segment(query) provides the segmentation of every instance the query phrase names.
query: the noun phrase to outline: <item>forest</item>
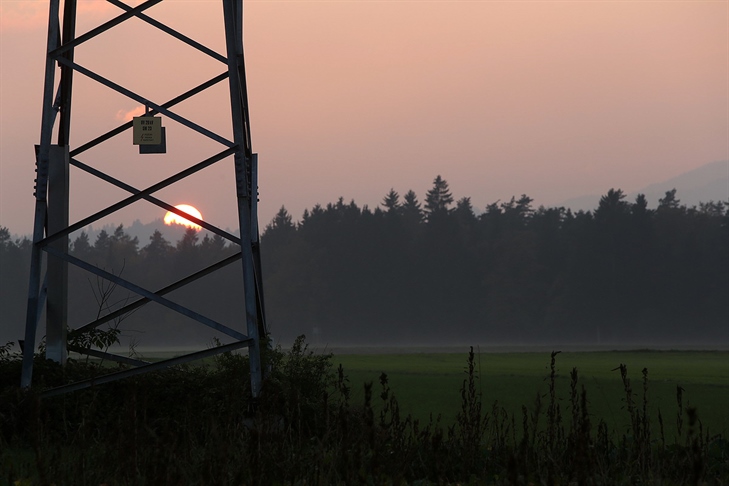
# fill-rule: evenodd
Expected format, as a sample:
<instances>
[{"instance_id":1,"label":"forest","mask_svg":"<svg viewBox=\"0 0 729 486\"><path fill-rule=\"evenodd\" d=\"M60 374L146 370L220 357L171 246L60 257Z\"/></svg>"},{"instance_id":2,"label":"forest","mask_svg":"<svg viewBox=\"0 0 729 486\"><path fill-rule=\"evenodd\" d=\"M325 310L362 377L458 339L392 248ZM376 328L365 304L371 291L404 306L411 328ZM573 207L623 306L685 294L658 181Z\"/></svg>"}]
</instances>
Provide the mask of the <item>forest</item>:
<instances>
[{"instance_id":1,"label":"forest","mask_svg":"<svg viewBox=\"0 0 729 486\"><path fill-rule=\"evenodd\" d=\"M405 345L493 343L525 345L543 343L671 345L729 343L729 202L705 202L696 207L683 206L675 190L668 191L653 210L642 194L629 202L622 190L610 188L593 211L573 212L560 207L534 207L528 195L493 203L477 212L468 196L455 200L446 180L438 176L421 201L412 189L401 195L392 188L374 210L343 199L306 210L298 222L283 206L261 234L261 249L267 323L274 341L286 344L303 333L316 345ZM121 224L112 232L102 231L93 241L83 232L71 240L71 254L154 290L235 253L237 249L220 237L189 230L174 244L157 232L145 243L129 235ZM30 243L26 238L13 240L7 228L0 227L0 293L4 333L15 341L23 333ZM224 323L240 323L242 302L239 266L230 265L214 276L206 277L191 287L171 293L169 297ZM211 338L209 329L181 322L179 317L148 305L127 318L111 322L139 345L183 344ZM72 266L69 272L70 320L91 320L135 298Z\"/></svg>"}]
</instances>

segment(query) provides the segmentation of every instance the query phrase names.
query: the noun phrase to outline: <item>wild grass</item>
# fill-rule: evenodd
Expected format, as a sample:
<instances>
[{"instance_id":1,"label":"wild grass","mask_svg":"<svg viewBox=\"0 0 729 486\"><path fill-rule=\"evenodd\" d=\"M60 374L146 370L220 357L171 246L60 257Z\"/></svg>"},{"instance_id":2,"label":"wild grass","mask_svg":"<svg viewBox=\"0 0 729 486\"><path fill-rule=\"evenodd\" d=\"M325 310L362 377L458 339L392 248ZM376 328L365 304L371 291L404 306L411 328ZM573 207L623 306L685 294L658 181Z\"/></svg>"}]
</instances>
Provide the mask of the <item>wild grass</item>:
<instances>
[{"instance_id":1,"label":"wild grass","mask_svg":"<svg viewBox=\"0 0 729 486\"><path fill-rule=\"evenodd\" d=\"M560 352L556 363L555 385L558 396L565 400L569 393L571 369L578 368L581 383L587 387L590 413L603 419L610 430L621 431L630 427L630 418L624 412L624 393L618 364L624 363L630 373L640 378L643 367L649 370L650 386L647 414L657 417L659 411L673 410L676 406L676 386L686 389L686 401L700 407L703 424L716 433L729 434L729 414L725 411L729 405L729 352L665 351L644 351ZM460 408L460 400L452 391L460 385L464 374L463 353L436 353L428 352L379 355L373 354L334 355L335 364L342 364L353 382L376 381L381 371L386 371L392 387L397 390L401 408L420 420L427 420L430 413L441 413L445 422L453 422ZM496 400L511 414L520 414L522 406L533 402L535 393L548 394L549 353L539 352L479 353L475 350L479 385L484 402L490 403ZM677 433L676 420L665 421L665 435L672 440Z\"/></svg>"},{"instance_id":2,"label":"wild grass","mask_svg":"<svg viewBox=\"0 0 729 486\"><path fill-rule=\"evenodd\" d=\"M375 382L359 383L350 380L344 367L334 368L332 355L314 354L300 338L288 353L276 348L265 357L272 368L259 401L249 399L246 357L238 355L221 355L212 366L181 367L173 371L144 375L59 397L40 399L42 386L51 386L100 371L87 363L72 362L63 369L41 359L35 364L39 387L22 391L14 385L20 372L17 360L0 360L2 395L0 402L0 484L158 484L724 484L729 478L729 444L724 436L708 433L700 418L700 411L688 405L683 388L676 388L674 408L653 416L650 409L652 384L647 371L634 373L627 365L618 363L614 378L619 384L624 413L630 425L624 430L611 429L602 418L592 413L589 392L577 368L570 370L566 394L559 385L557 352L546 358L546 392L533 391L531 399L516 414L483 394L486 387L473 349L463 360L461 384L451 391L460 404L454 421L446 422L436 415L424 420L403 412L387 373L381 373ZM673 438L663 432L667 422L675 420L678 432Z\"/></svg>"}]
</instances>

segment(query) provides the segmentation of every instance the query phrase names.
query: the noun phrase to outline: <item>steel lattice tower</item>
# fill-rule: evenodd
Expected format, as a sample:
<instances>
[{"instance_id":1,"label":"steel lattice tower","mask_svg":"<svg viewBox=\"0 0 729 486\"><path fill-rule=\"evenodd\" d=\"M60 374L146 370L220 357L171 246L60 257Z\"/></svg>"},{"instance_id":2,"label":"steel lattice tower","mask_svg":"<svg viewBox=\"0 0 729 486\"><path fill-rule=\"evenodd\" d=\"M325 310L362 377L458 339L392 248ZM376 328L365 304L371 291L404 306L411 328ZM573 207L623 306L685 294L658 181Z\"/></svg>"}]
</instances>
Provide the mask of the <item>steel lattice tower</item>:
<instances>
[{"instance_id":1,"label":"steel lattice tower","mask_svg":"<svg viewBox=\"0 0 729 486\"><path fill-rule=\"evenodd\" d=\"M266 333L260 263L257 211L257 154L252 153L243 47L243 0L222 0L226 53L220 54L150 16L144 12L163 0L149 0L135 7L116 0L106 1L119 9L119 15L76 37L77 0L50 0L40 142L36 149L35 209L21 386L31 387L36 332L44 306L46 311L46 357L64 364L69 350L129 364L134 367L93 379L94 385L245 347L249 353L251 372L251 387L254 398L259 394L262 379L260 340ZM175 213L241 247L239 252L160 289L148 290L69 254L69 235L140 200ZM128 136L137 122L129 121L76 147L69 147L74 73L86 77L146 107L145 124L157 115L176 122L220 144L222 150L169 177L143 189L138 189L78 159L86 151L124 133ZM74 50L82 44L103 41L97 37L134 17L223 64L224 72L166 101L148 99L74 61ZM160 362L149 363L96 350L69 346L67 334L87 331L146 304L161 305L233 338L232 343ZM153 194L216 163L233 157L240 238L204 221L184 213ZM244 332L224 325L168 299L164 296L236 261L241 265L245 308ZM68 264L78 267L137 295L137 299L94 321L79 325L68 323ZM232 141L174 112L175 106L226 80L229 87L229 104L221 113L232 116ZM78 221L69 222L69 172L79 170L127 192L129 196ZM91 379L47 391L47 396L92 386ZM157 142L146 150L165 152L165 147ZM52 142L54 127L57 127L57 144Z\"/></svg>"}]
</instances>

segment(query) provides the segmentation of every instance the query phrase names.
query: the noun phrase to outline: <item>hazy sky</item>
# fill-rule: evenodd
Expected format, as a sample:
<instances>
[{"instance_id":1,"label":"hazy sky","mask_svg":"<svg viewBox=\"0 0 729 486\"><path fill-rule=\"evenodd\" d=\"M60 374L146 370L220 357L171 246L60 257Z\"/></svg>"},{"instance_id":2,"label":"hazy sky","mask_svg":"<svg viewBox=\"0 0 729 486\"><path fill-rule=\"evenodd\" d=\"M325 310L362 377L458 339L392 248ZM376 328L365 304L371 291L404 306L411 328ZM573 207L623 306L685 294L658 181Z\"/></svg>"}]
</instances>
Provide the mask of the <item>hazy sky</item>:
<instances>
[{"instance_id":1,"label":"hazy sky","mask_svg":"<svg viewBox=\"0 0 729 486\"><path fill-rule=\"evenodd\" d=\"M412 188L421 198L439 173L448 181L455 197L469 196L478 211L490 203L526 193L538 204L552 205L583 194L603 194L611 187L632 191L711 162L729 159L729 1L245 1L245 40L253 146L260 159L260 215L263 226L283 204L298 219L305 208L344 197L375 208L392 186L401 194ZM31 233L33 214L33 147L39 137L48 2L0 0L0 223L15 233ZM76 49L78 63L161 103L224 71L226 67L134 19ZM172 120L162 119L168 134L168 155L138 155L128 132L103 147L78 157L141 189L222 149ZM206 220L223 227L236 225L232 162L228 160L158 194L171 204L188 203L198 208ZM76 73L72 125L72 148L118 125L139 106ZM223 54L222 10L220 1L168 0L146 12ZM185 103L173 110L232 139L226 85L222 84L194 101ZM72 175L72 219L78 220L127 195L73 170ZM78 35L121 12L99 0L79 0ZM143 201L105 221L128 224L137 218L146 223L164 215L163 211Z\"/></svg>"}]
</instances>

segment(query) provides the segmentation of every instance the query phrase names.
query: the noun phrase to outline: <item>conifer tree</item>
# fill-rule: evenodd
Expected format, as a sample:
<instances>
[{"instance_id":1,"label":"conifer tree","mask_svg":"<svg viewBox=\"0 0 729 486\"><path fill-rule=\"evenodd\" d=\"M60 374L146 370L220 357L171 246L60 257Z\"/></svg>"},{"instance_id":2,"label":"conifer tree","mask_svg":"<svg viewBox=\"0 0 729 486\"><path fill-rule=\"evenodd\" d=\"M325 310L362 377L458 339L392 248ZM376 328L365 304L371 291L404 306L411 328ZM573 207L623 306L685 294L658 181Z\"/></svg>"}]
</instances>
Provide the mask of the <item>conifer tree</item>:
<instances>
[{"instance_id":1,"label":"conifer tree","mask_svg":"<svg viewBox=\"0 0 729 486\"><path fill-rule=\"evenodd\" d=\"M674 187L673 189L665 192L664 198L660 198L658 208L663 210L668 209L676 209L680 207L680 200L676 196L676 190Z\"/></svg>"},{"instance_id":2,"label":"conifer tree","mask_svg":"<svg viewBox=\"0 0 729 486\"><path fill-rule=\"evenodd\" d=\"M470 225L474 224L477 220L474 212L470 197L463 197L457 201L456 206L454 212L461 224Z\"/></svg>"},{"instance_id":3,"label":"conifer tree","mask_svg":"<svg viewBox=\"0 0 729 486\"><path fill-rule=\"evenodd\" d=\"M177 251L183 253L193 251L198 247L198 242L199 238L197 232L194 228L188 228L185 232L183 237L177 244Z\"/></svg>"},{"instance_id":4,"label":"conifer tree","mask_svg":"<svg viewBox=\"0 0 729 486\"><path fill-rule=\"evenodd\" d=\"M286 210L285 206L282 206L275 216L271 222L266 228L265 232L274 231L286 231L295 229L292 217L288 211Z\"/></svg>"},{"instance_id":5,"label":"conifer tree","mask_svg":"<svg viewBox=\"0 0 729 486\"><path fill-rule=\"evenodd\" d=\"M433 188L426 193L425 204L425 210L429 218L429 219L438 214L446 214L454 200L452 195L450 192L448 184L439 174L433 181Z\"/></svg>"},{"instance_id":6,"label":"conifer tree","mask_svg":"<svg viewBox=\"0 0 729 486\"><path fill-rule=\"evenodd\" d=\"M420 202L418 200L417 196L414 191L410 190L404 195L404 202L402 206L403 215L406 220L416 223L420 223L423 218L423 213Z\"/></svg>"},{"instance_id":7,"label":"conifer tree","mask_svg":"<svg viewBox=\"0 0 729 486\"><path fill-rule=\"evenodd\" d=\"M392 187L383 200L383 205L386 209L388 214L394 214L398 212L400 208L399 195Z\"/></svg>"},{"instance_id":8,"label":"conifer tree","mask_svg":"<svg viewBox=\"0 0 729 486\"><path fill-rule=\"evenodd\" d=\"M146 258L151 262L164 260L170 255L173 249L172 245L167 241L159 230L155 229L154 233L150 237L150 243L142 249Z\"/></svg>"},{"instance_id":9,"label":"conifer tree","mask_svg":"<svg viewBox=\"0 0 729 486\"><path fill-rule=\"evenodd\" d=\"M90 255L92 250L88 234L83 230L80 235L75 239L72 245L71 251L74 256L84 259Z\"/></svg>"},{"instance_id":10,"label":"conifer tree","mask_svg":"<svg viewBox=\"0 0 729 486\"><path fill-rule=\"evenodd\" d=\"M629 204L624 200L626 196L620 188L616 190L611 188L606 195L602 196L599 202L598 208L595 212L595 217L597 221L615 221L615 219L621 215L626 214L629 210Z\"/></svg>"}]
</instances>

